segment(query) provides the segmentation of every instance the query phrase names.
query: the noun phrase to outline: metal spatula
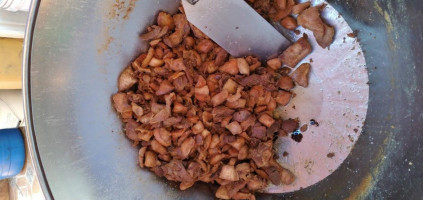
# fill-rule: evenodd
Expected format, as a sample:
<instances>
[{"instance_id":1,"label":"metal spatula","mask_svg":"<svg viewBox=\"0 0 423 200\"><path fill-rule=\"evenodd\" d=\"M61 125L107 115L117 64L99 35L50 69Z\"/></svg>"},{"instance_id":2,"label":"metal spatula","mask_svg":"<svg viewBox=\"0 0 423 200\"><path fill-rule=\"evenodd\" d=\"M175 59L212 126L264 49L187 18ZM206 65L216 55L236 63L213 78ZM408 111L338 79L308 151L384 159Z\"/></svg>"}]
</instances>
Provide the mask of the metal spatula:
<instances>
[{"instance_id":1,"label":"metal spatula","mask_svg":"<svg viewBox=\"0 0 423 200\"><path fill-rule=\"evenodd\" d=\"M188 21L198 28L234 57L238 57L250 55L258 56L263 61L278 55L292 43L279 32L252 8L243 0L182 0L182 4L184 8Z\"/></svg>"}]
</instances>

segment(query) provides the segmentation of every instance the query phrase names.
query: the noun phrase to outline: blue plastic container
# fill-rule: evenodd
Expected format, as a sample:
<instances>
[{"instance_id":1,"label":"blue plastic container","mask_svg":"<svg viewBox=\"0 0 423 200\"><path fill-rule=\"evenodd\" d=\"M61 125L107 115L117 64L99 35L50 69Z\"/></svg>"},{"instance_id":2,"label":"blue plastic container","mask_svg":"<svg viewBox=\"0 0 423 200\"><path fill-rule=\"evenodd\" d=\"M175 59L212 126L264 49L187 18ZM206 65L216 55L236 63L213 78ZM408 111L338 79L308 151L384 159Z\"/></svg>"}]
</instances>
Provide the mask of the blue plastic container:
<instances>
[{"instance_id":1,"label":"blue plastic container","mask_svg":"<svg viewBox=\"0 0 423 200\"><path fill-rule=\"evenodd\" d=\"M12 177L20 173L24 166L25 160L25 146L23 137L19 129L15 128L16 129L4 129L0 130L0 180Z\"/></svg>"}]
</instances>

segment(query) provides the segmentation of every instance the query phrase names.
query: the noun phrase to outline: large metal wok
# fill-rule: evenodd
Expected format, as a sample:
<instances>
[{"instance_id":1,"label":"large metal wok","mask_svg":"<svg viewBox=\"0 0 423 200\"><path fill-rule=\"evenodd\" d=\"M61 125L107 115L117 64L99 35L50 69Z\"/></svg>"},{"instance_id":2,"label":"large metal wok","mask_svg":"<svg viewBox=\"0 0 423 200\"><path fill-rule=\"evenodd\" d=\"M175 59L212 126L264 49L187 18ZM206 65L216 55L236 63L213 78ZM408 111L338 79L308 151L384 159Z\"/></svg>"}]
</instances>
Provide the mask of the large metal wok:
<instances>
[{"instance_id":1,"label":"large metal wok","mask_svg":"<svg viewBox=\"0 0 423 200\"><path fill-rule=\"evenodd\" d=\"M116 90L116 79L123 67L147 46L139 40L134 40L142 29L153 21L157 10L175 11L179 1L169 0L89 0L33 0L25 42L24 67L24 91L28 138L43 192L48 199L212 199L212 192L205 184L183 192L136 165L137 152L120 132L122 125L111 107L110 97ZM352 28L358 31L358 37L366 59L369 74L370 96L367 117L362 134L348 158L335 172L322 181L312 186L292 193L258 195L260 199L421 199L423 194L423 55L423 23L423 4L418 0L398 0L394 1L372 0L328 0L339 11Z\"/></svg>"}]
</instances>

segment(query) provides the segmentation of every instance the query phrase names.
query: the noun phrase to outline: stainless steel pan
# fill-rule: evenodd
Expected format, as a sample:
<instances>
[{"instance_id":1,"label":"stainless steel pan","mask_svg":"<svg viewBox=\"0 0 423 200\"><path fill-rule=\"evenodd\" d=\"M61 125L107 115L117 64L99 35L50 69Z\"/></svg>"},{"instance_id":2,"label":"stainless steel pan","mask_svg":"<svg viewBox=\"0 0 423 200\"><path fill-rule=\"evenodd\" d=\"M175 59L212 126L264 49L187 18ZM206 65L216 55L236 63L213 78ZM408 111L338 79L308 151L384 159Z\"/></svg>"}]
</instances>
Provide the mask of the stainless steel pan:
<instances>
[{"instance_id":1,"label":"stainless steel pan","mask_svg":"<svg viewBox=\"0 0 423 200\"><path fill-rule=\"evenodd\" d=\"M109 97L116 89L116 78L127 62L144 49L146 44L133 40L145 26L152 22L158 9L175 11L178 4L172 0L141 1L131 0L72 0L33 0L25 42L24 65L24 91L28 138L43 191L48 199L212 199L212 191L203 184L184 192L179 192L176 188L137 166L136 162L137 152L120 132L120 123L112 109ZM349 156L339 169L324 180L310 187L296 192L276 195L265 194L257 197L263 199L420 199L423 193L423 113L423 55L423 29L421 21L423 5L419 0L398 1L366 0L330 0L331 5L338 10L354 30L359 31L358 38L364 51L369 72L370 98L368 114L363 133Z\"/></svg>"}]
</instances>

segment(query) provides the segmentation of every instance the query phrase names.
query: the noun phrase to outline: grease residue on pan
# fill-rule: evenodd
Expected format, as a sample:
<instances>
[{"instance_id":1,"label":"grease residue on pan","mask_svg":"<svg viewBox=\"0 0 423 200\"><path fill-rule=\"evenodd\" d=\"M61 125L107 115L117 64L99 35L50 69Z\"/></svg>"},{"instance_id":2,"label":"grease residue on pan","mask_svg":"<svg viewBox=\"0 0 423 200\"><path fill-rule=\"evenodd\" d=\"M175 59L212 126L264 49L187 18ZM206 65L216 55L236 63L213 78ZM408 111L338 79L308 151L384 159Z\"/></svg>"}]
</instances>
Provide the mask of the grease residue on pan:
<instances>
[{"instance_id":1,"label":"grease residue on pan","mask_svg":"<svg viewBox=\"0 0 423 200\"><path fill-rule=\"evenodd\" d=\"M100 55L104 53L109 51L109 48L113 48L116 46L111 46L116 38L118 33L116 32L116 28L122 28L123 26L122 20L128 20L136 5L137 0L131 0L127 1L123 0L115 0L112 4L108 5L104 5L104 9L108 10L107 14L103 20L113 22L112 25L108 25L104 27L104 31L102 31L102 35L99 37L100 41L98 42L97 49L97 53Z\"/></svg>"},{"instance_id":2,"label":"grease residue on pan","mask_svg":"<svg viewBox=\"0 0 423 200\"><path fill-rule=\"evenodd\" d=\"M111 8L107 9L109 10L109 16L111 19L114 18L118 18L122 16L123 19L128 19L130 14L131 14L134 9L137 0L131 0L127 1L123 0L115 0L115 1L112 5L111 3Z\"/></svg>"}]
</instances>

